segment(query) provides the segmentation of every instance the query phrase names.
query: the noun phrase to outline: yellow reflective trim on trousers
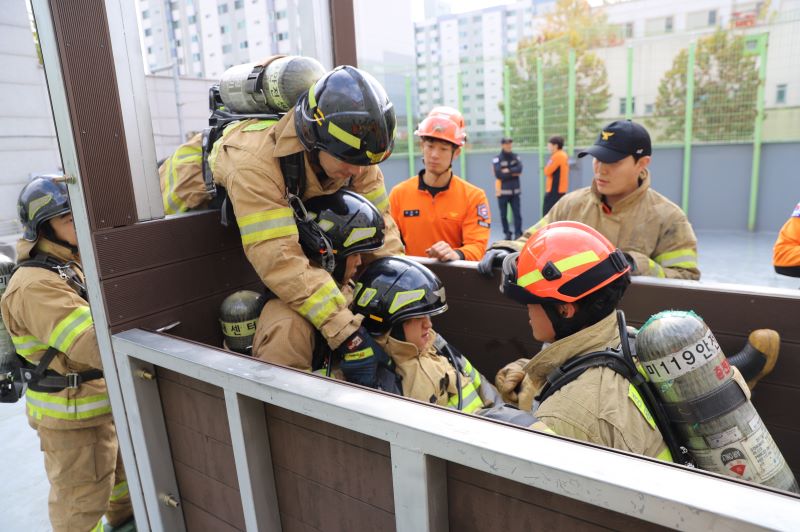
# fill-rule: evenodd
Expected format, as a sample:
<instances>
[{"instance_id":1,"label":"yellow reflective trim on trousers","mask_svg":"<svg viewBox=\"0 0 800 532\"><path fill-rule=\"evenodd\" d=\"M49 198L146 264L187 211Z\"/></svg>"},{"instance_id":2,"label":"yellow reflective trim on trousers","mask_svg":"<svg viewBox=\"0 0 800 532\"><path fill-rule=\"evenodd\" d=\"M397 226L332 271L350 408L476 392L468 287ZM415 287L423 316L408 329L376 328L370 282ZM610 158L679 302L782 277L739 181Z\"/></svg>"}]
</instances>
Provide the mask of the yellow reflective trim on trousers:
<instances>
[{"instance_id":1,"label":"yellow reflective trim on trousers","mask_svg":"<svg viewBox=\"0 0 800 532\"><path fill-rule=\"evenodd\" d=\"M83 332L93 325L91 312L88 306L80 306L71 312L67 317L60 321L51 334L48 344L66 354L72 346L76 338Z\"/></svg>"},{"instance_id":2,"label":"yellow reflective trim on trousers","mask_svg":"<svg viewBox=\"0 0 800 532\"><path fill-rule=\"evenodd\" d=\"M127 481L122 481L114 486L111 493L109 501L113 502L122 498L129 495L129 490Z\"/></svg>"},{"instance_id":3,"label":"yellow reflective trim on trousers","mask_svg":"<svg viewBox=\"0 0 800 532\"><path fill-rule=\"evenodd\" d=\"M560 260L554 263L557 269L563 273L570 270L592 262L596 262L600 260L598 255L592 249ZM517 284L524 288L545 278L538 269L524 275L518 279Z\"/></svg>"},{"instance_id":4,"label":"yellow reflective trim on trousers","mask_svg":"<svg viewBox=\"0 0 800 532\"><path fill-rule=\"evenodd\" d=\"M40 420L44 417L65 420L83 420L111 413L111 405L107 394L100 394L74 399L57 396L43 392L38 392L28 389L26 393L28 412L34 418Z\"/></svg>"},{"instance_id":5,"label":"yellow reflective trim on trousers","mask_svg":"<svg viewBox=\"0 0 800 532\"><path fill-rule=\"evenodd\" d=\"M275 120L260 120L255 122L244 127L243 131L247 132L254 131L261 131L270 127L276 124L278 122Z\"/></svg>"},{"instance_id":6,"label":"yellow reflective trim on trousers","mask_svg":"<svg viewBox=\"0 0 800 532\"><path fill-rule=\"evenodd\" d=\"M346 131L330 121L328 121L328 132L334 137L357 150L361 148L361 142L360 138Z\"/></svg>"},{"instance_id":7,"label":"yellow reflective trim on trousers","mask_svg":"<svg viewBox=\"0 0 800 532\"><path fill-rule=\"evenodd\" d=\"M291 208L285 207L255 213L241 217L238 221L242 243L247 244L298 234L298 230L295 221L293 212Z\"/></svg>"},{"instance_id":8,"label":"yellow reflective trim on trousers","mask_svg":"<svg viewBox=\"0 0 800 532\"><path fill-rule=\"evenodd\" d=\"M16 353L26 358L39 352L47 349L48 345L41 342L35 336L25 336L19 337L15 336L11 336L12 342L14 344Z\"/></svg>"},{"instance_id":9,"label":"yellow reflective trim on trousers","mask_svg":"<svg viewBox=\"0 0 800 532\"><path fill-rule=\"evenodd\" d=\"M651 428L656 429L656 425L653 417L640 395L637 389L633 385L629 383L628 397L629 397L651 427Z\"/></svg>"},{"instance_id":10,"label":"yellow reflective trim on trousers","mask_svg":"<svg viewBox=\"0 0 800 532\"><path fill-rule=\"evenodd\" d=\"M655 262L651 259L648 259L648 264L653 276L660 278L665 278L666 276L664 270L661 265Z\"/></svg>"},{"instance_id":11,"label":"yellow reflective trim on trousers","mask_svg":"<svg viewBox=\"0 0 800 532\"><path fill-rule=\"evenodd\" d=\"M385 186L380 187L370 192L363 194L365 198L369 201L381 212L385 210L388 205L389 201Z\"/></svg>"},{"instance_id":12,"label":"yellow reflective trim on trousers","mask_svg":"<svg viewBox=\"0 0 800 532\"><path fill-rule=\"evenodd\" d=\"M330 280L310 296L298 309L298 313L305 317L318 329L334 313L340 309L347 306L345 298L333 280Z\"/></svg>"},{"instance_id":13,"label":"yellow reflective trim on trousers","mask_svg":"<svg viewBox=\"0 0 800 532\"><path fill-rule=\"evenodd\" d=\"M695 250L690 248L685 248L663 253L654 258L655 262L659 263L663 267L670 267L693 268L697 268L697 254Z\"/></svg>"}]
</instances>

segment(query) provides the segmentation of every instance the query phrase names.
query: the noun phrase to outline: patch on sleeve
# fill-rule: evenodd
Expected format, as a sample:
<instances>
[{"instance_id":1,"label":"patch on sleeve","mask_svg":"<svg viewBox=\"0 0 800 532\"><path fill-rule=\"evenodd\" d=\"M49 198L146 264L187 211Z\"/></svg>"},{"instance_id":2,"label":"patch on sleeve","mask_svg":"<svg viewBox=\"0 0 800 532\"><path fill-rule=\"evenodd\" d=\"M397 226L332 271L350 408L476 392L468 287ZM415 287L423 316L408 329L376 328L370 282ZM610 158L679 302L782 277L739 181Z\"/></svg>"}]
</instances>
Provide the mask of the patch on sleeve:
<instances>
[{"instance_id":1,"label":"patch on sleeve","mask_svg":"<svg viewBox=\"0 0 800 532\"><path fill-rule=\"evenodd\" d=\"M800 217L800 203L798 203L794 210L792 214L792 217Z\"/></svg>"},{"instance_id":2,"label":"patch on sleeve","mask_svg":"<svg viewBox=\"0 0 800 532\"><path fill-rule=\"evenodd\" d=\"M420 216L420 211L418 210L404 210L403 212L403 216L406 217L416 217Z\"/></svg>"},{"instance_id":3,"label":"patch on sleeve","mask_svg":"<svg viewBox=\"0 0 800 532\"><path fill-rule=\"evenodd\" d=\"M489 219L489 209L487 204L483 203L482 203L477 206L477 215L485 220Z\"/></svg>"},{"instance_id":4,"label":"patch on sleeve","mask_svg":"<svg viewBox=\"0 0 800 532\"><path fill-rule=\"evenodd\" d=\"M482 220L480 220L477 222L479 226L487 228L490 228L490 223L486 222Z\"/></svg>"},{"instance_id":5,"label":"patch on sleeve","mask_svg":"<svg viewBox=\"0 0 800 532\"><path fill-rule=\"evenodd\" d=\"M499 161L499 157L494 157L496 158L493 158L492 162L494 163L498 163Z\"/></svg>"}]
</instances>

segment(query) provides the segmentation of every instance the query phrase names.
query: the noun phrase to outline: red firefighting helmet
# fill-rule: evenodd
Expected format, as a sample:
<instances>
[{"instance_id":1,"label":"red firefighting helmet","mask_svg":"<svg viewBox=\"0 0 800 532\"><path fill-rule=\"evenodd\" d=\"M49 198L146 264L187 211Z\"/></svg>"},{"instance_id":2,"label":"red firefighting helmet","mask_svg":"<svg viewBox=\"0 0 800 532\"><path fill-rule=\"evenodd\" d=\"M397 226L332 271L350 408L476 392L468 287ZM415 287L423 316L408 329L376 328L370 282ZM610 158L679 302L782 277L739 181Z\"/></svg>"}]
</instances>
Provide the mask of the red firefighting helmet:
<instances>
[{"instance_id":1,"label":"red firefighting helmet","mask_svg":"<svg viewBox=\"0 0 800 532\"><path fill-rule=\"evenodd\" d=\"M540 304L544 302L571 303L579 300L609 284L631 270L630 266L623 253L612 245L607 238L593 228L578 222L565 221L548 224L537 231L528 239L520 253L507 256L503 264L503 281L501 289L506 295L523 304Z\"/></svg>"}]
</instances>

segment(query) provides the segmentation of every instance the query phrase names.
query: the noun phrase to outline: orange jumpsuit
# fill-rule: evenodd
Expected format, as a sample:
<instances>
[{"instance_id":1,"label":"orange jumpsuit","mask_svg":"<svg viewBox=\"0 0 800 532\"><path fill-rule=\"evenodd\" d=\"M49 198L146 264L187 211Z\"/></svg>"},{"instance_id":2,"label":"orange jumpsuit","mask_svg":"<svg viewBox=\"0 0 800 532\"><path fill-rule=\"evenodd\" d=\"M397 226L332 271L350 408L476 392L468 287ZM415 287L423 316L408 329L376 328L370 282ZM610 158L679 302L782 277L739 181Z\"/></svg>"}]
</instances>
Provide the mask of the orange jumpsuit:
<instances>
[{"instance_id":1,"label":"orange jumpsuit","mask_svg":"<svg viewBox=\"0 0 800 532\"><path fill-rule=\"evenodd\" d=\"M485 191L453 175L447 188L433 195L423 185L422 171L418 176L414 176L396 185L389 194L390 212L398 226L406 247L406 254L414 256L426 256L426 250L437 242L444 241L463 256L464 260L476 261L481 259L485 253L489 239L491 215Z\"/></svg>"},{"instance_id":2,"label":"orange jumpsuit","mask_svg":"<svg viewBox=\"0 0 800 532\"><path fill-rule=\"evenodd\" d=\"M796 277L800 277L800 203L798 203L793 212L791 217L784 225L781 230L774 246L773 255L773 262L776 272L785 275Z\"/></svg>"}]
</instances>

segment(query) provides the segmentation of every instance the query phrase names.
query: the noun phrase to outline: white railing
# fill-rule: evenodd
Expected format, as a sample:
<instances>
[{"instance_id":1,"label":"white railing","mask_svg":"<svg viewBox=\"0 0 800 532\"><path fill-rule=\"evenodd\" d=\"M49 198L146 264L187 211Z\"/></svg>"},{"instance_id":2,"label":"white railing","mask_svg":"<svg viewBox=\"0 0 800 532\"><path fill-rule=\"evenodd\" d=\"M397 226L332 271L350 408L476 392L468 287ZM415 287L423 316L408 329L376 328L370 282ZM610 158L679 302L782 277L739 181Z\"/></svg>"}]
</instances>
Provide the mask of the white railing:
<instances>
[{"instance_id":1,"label":"white railing","mask_svg":"<svg viewBox=\"0 0 800 532\"><path fill-rule=\"evenodd\" d=\"M800 499L677 466L570 441L418 403L250 359L183 340L136 329L114 335L112 341L149 522L153 530L183 530L182 511L168 507L169 499L179 500L156 381L147 379L156 365L223 389L247 530L281 530L263 403L267 403L390 443L397 531L448 530L445 460L634 517L673 528L689 530L797 530L800 525Z\"/></svg>"}]
</instances>

